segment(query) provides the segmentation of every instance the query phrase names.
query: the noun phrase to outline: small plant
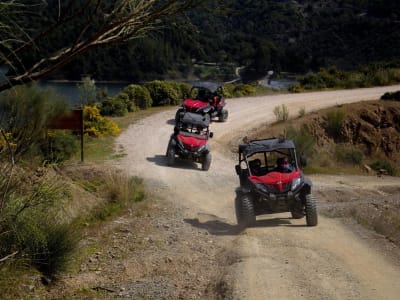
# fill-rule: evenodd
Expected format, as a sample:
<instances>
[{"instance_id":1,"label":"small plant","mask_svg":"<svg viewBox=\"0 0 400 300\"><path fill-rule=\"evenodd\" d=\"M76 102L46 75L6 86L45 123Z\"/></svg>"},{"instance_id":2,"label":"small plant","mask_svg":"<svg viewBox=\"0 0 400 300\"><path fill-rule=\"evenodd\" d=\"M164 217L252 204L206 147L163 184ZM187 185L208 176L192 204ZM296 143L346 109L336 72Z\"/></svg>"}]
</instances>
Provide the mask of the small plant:
<instances>
[{"instance_id":1,"label":"small plant","mask_svg":"<svg viewBox=\"0 0 400 300\"><path fill-rule=\"evenodd\" d=\"M345 114L342 110L336 109L338 110L332 110L328 112L327 112L326 116L327 120L326 130L328 134L332 136L334 139L338 139L340 137L341 133L342 126L344 121Z\"/></svg>"},{"instance_id":2,"label":"small plant","mask_svg":"<svg viewBox=\"0 0 400 300\"><path fill-rule=\"evenodd\" d=\"M290 127L286 129L287 135L288 138L293 140L297 148L298 152L307 156L310 156L314 154L315 139L309 132L305 127L303 127L299 129L297 129L293 127Z\"/></svg>"},{"instance_id":3,"label":"small plant","mask_svg":"<svg viewBox=\"0 0 400 300\"><path fill-rule=\"evenodd\" d=\"M300 118L304 116L306 114L306 110L304 106L300 108L298 112L298 114Z\"/></svg>"},{"instance_id":4,"label":"small plant","mask_svg":"<svg viewBox=\"0 0 400 300\"><path fill-rule=\"evenodd\" d=\"M385 160L376 160L369 166L376 171L380 172L382 170L386 171L388 175L395 176L396 174L396 170L389 161Z\"/></svg>"},{"instance_id":5,"label":"small plant","mask_svg":"<svg viewBox=\"0 0 400 300\"><path fill-rule=\"evenodd\" d=\"M287 106L284 104L280 105L282 106L276 106L273 111L274 115L275 115L276 119L279 123L279 121L285 122L284 121L288 120L289 116L289 112Z\"/></svg>"},{"instance_id":6,"label":"small plant","mask_svg":"<svg viewBox=\"0 0 400 300\"><path fill-rule=\"evenodd\" d=\"M362 161L364 156L362 152L358 150L354 149L349 149L341 145L337 145L335 149L335 157L340 161L347 163L356 165L361 164Z\"/></svg>"},{"instance_id":7,"label":"small plant","mask_svg":"<svg viewBox=\"0 0 400 300\"><path fill-rule=\"evenodd\" d=\"M85 76L82 80L82 84L78 84L79 93L80 95L81 107L85 106L86 105L94 105L96 101L96 88L95 81L89 77Z\"/></svg>"}]
</instances>

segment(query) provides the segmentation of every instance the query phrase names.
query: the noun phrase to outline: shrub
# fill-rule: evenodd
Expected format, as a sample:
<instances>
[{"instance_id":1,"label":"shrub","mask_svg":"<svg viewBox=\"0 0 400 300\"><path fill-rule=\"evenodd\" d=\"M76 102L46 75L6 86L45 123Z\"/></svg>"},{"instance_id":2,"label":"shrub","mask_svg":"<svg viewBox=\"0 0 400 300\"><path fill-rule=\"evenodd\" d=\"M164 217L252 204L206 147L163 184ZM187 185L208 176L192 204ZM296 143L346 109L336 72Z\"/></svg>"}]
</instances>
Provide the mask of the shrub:
<instances>
[{"instance_id":1,"label":"shrub","mask_svg":"<svg viewBox=\"0 0 400 300\"><path fill-rule=\"evenodd\" d=\"M79 149L79 141L77 140L77 136L70 133L66 131L49 131L47 140L41 146L41 151L43 155L44 160L49 163L61 163L67 160L73 156Z\"/></svg>"},{"instance_id":2,"label":"shrub","mask_svg":"<svg viewBox=\"0 0 400 300\"><path fill-rule=\"evenodd\" d=\"M332 110L328 112L327 112L326 116L327 120L326 130L328 134L332 136L334 139L338 139L340 136L345 114L342 110Z\"/></svg>"},{"instance_id":3,"label":"shrub","mask_svg":"<svg viewBox=\"0 0 400 300\"><path fill-rule=\"evenodd\" d=\"M171 105L175 105L180 102L179 93L176 88L171 82L163 81L155 80L157 81L148 82L144 85L148 90L150 94L153 101L153 105L156 106Z\"/></svg>"},{"instance_id":4,"label":"shrub","mask_svg":"<svg viewBox=\"0 0 400 300\"><path fill-rule=\"evenodd\" d=\"M287 106L284 104L280 105L282 106L276 106L273 111L273 112L276 117L276 119L278 122L281 121L285 122L284 121L288 120L289 116L289 112Z\"/></svg>"},{"instance_id":5,"label":"shrub","mask_svg":"<svg viewBox=\"0 0 400 300\"><path fill-rule=\"evenodd\" d=\"M396 170L389 161L385 160L376 160L370 165L372 169L377 170L375 171L380 171L381 169L386 170L389 175L394 176L396 175Z\"/></svg>"},{"instance_id":6,"label":"shrub","mask_svg":"<svg viewBox=\"0 0 400 300\"><path fill-rule=\"evenodd\" d=\"M91 79L89 78L91 77L84 77L82 80L82 84L78 84L78 88L80 97L81 105L82 107L86 105L94 105L96 101L96 88L95 81Z\"/></svg>"},{"instance_id":7,"label":"shrub","mask_svg":"<svg viewBox=\"0 0 400 300\"><path fill-rule=\"evenodd\" d=\"M250 95L255 94L257 90L254 86L247 84L240 83L236 83L236 84L231 83L229 84L225 84L223 87L224 92L224 96L228 98L237 97L241 97Z\"/></svg>"},{"instance_id":8,"label":"shrub","mask_svg":"<svg viewBox=\"0 0 400 300\"><path fill-rule=\"evenodd\" d=\"M144 87L140 85L132 84L128 86L123 90L123 93L127 94L130 101L136 104L134 105L138 107L141 109L146 109L151 107L152 105L152 99L148 90Z\"/></svg>"},{"instance_id":9,"label":"shrub","mask_svg":"<svg viewBox=\"0 0 400 300\"><path fill-rule=\"evenodd\" d=\"M364 156L362 152L358 150L354 149L349 149L341 145L337 145L335 148L335 156L339 161L356 165L361 164L362 161Z\"/></svg>"},{"instance_id":10,"label":"shrub","mask_svg":"<svg viewBox=\"0 0 400 300\"><path fill-rule=\"evenodd\" d=\"M0 174L0 187L2 194L0 216L0 259L11 253L16 253L15 260L21 260L34 266L39 270L49 276L53 276L65 268L78 242L78 237L72 227L62 222L63 218L59 208L69 194L62 184L44 168L34 173L17 167L3 164Z\"/></svg>"},{"instance_id":11,"label":"shrub","mask_svg":"<svg viewBox=\"0 0 400 300\"><path fill-rule=\"evenodd\" d=\"M0 126L9 136L9 140L14 146L14 152L16 156L33 153L36 154L40 145L46 137L47 124L52 119L63 114L68 109L68 101L56 95L52 90L39 88L35 85L30 86L18 86L12 89L6 91L0 94Z\"/></svg>"},{"instance_id":12,"label":"shrub","mask_svg":"<svg viewBox=\"0 0 400 300\"><path fill-rule=\"evenodd\" d=\"M104 101L99 105L97 106L101 109L100 110L101 115L106 116L123 116L127 114L128 113L127 104L126 106L127 99L124 99L122 95L121 97L108 98L108 99ZM126 97L128 96L125 93Z\"/></svg>"},{"instance_id":13,"label":"shrub","mask_svg":"<svg viewBox=\"0 0 400 300\"><path fill-rule=\"evenodd\" d=\"M315 73L309 72L304 76L299 79L299 82L304 89L323 89L327 87L322 77Z\"/></svg>"},{"instance_id":14,"label":"shrub","mask_svg":"<svg viewBox=\"0 0 400 300\"><path fill-rule=\"evenodd\" d=\"M306 110L304 106L300 108L298 112L299 117L302 117L306 114Z\"/></svg>"},{"instance_id":15,"label":"shrub","mask_svg":"<svg viewBox=\"0 0 400 300\"><path fill-rule=\"evenodd\" d=\"M389 100L400 101L400 91L395 91L397 92L387 92L383 95L382 95L380 99L383 100Z\"/></svg>"},{"instance_id":16,"label":"shrub","mask_svg":"<svg viewBox=\"0 0 400 300\"><path fill-rule=\"evenodd\" d=\"M143 184L142 180L136 177L131 177L127 174L118 170L110 170L108 171L97 175L95 184L101 192L101 193L106 200L97 207L93 209L86 218L91 222L103 221L108 219L111 217L116 215L124 209L128 207L129 204L143 200L144 194Z\"/></svg>"},{"instance_id":17,"label":"shrub","mask_svg":"<svg viewBox=\"0 0 400 300\"><path fill-rule=\"evenodd\" d=\"M304 127L297 129L291 126L286 129L286 134L289 139L293 140L294 144L296 145L296 149L298 153L303 154L307 156L310 156L314 154L315 139L309 131Z\"/></svg>"},{"instance_id":18,"label":"shrub","mask_svg":"<svg viewBox=\"0 0 400 300\"><path fill-rule=\"evenodd\" d=\"M110 135L111 136L117 136L121 131L121 130L116 123L102 116L101 115L99 109L95 106L85 106L83 111L84 115L84 133L89 136L98 137Z\"/></svg>"}]
</instances>

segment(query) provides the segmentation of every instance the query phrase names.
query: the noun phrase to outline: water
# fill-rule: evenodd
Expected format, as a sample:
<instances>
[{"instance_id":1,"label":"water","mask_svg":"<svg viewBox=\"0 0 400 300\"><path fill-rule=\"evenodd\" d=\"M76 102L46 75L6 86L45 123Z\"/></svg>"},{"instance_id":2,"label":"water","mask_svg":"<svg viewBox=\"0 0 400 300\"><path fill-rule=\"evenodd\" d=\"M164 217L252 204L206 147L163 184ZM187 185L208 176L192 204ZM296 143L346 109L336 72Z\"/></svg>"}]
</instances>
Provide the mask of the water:
<instances>
[{"instance_id":1,"label":"water","mask_svg":"<svg viewBox=\"0 0 400 300\"><path fill-rule=\"evenodd\" d=\"M80 82L58 82L40 81L38 86L45 88L49 88L55 91L56 93L65 98L70 102L71 107L75 107L81 103L79 87ZM129 83L95 83L96 89L99 90L105 90L110 98L111 97L116 95L122 91L125 87L129 85Z\"/></svg>"}]
</instances>

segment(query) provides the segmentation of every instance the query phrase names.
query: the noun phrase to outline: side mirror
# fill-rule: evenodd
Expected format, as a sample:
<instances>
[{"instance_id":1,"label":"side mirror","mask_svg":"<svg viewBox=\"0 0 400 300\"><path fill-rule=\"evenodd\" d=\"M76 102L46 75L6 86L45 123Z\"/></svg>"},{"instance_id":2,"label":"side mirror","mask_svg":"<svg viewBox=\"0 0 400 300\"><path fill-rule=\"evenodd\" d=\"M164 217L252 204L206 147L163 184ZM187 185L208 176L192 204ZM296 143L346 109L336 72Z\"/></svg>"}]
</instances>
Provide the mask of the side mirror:
<instances>
[{"instance_id":1,"label":"side mirror","mask_svg":"<svg viewBox=\"0 0 400 300\"><path fill-rule=\"evenodd\" d=\"M237 175L241 175L241 171L242 171L240 167L240 165L235 165L235 170Z\"/></svg>"},{"instance_id":2,"label":"side mirror","mask_svg":"<svg viewBox=\"0 0 400 300\"><path fill-rule=\"evenodd\" d=\"M301 155L300 158L300 165L303 167L307 166L307 159L305 155Z\"/></svg>"},{"instance_id":3,"label":"side mirror","mask_svg":"<svg viewBox=\"0 0 400 300\"><path fill-rule=\"evenodd\" d=\"M213 136L213 132L210 132L209 135L210 138L214 137Z\"/></svg>"}]
</instances>

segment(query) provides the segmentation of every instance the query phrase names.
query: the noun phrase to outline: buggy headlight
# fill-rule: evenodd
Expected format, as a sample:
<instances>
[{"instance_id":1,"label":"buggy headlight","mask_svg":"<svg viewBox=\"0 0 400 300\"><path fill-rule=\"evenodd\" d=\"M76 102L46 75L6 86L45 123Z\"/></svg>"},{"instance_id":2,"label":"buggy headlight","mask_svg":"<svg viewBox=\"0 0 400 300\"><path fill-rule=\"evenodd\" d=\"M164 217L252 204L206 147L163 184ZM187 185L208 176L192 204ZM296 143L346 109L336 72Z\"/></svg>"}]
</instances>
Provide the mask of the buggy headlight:
<instances>
[{"instance_id":1,"label":"buggy headlight","mask_svg":"<svg viewBox=\"0 0 400 300\"><path fill-rule=\"evenodd\" d=\"M298 188L301 183L301 177L297 177L299 178L294 179L292 182L291 190L293 191Z\"/></svg>"},{"instance_id":2,"label":"buggy headlight","mask_svg":"<svg viewBox=\"0 0 400 300\"><path fill-rule=\"evenodd\" d=\"M206 146L204 145L203 145L199 147L196 152L200 152L199 153L203 151L204 150Z\"/></svg>"}]
</instances>

